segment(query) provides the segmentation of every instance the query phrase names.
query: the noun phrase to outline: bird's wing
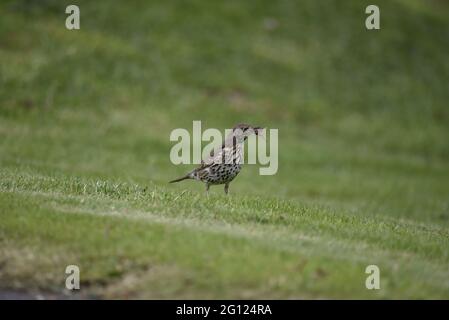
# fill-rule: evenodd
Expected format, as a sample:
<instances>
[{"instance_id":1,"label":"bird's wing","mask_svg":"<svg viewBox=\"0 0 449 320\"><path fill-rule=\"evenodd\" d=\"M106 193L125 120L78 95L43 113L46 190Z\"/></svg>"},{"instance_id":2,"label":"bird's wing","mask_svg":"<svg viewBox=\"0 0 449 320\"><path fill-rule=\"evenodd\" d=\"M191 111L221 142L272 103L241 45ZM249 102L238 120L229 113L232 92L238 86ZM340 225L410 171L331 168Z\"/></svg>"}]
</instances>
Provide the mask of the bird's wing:
<instances>
[{"instance_id":1,"label":"bird's wing","mask_svg":"<svg viewBox=\"0 0 449 320\"><path fill-rule=\"evenodd\" d=\"M227 152L224 148L220 149L221 148L218 148L214 151L212 151L210 156L205 159L201 162L201 166L194 170L200 179L209 174L213 168L215 164L224 163L223 158L223 154Z\"/></svg>"}]
</instances>

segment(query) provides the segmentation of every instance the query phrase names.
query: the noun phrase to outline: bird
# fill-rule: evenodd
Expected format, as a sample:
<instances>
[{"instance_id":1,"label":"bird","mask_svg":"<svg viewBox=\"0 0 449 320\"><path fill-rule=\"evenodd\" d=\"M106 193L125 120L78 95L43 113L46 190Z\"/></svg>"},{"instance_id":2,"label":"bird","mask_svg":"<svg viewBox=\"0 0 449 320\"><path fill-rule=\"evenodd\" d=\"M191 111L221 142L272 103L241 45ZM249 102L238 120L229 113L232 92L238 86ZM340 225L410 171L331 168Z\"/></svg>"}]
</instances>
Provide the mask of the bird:
<instances>
[{"instance_id":1,"label":"bird","mask_svg":"<svg viewBox=\"0 0 449 320\"><path fill-rule=\"evenodd\" d=\"M253 134L258 135L264 129L261 127L255 127L244 123L240 123L233 127L232 131L225 139L220 147L212 150L208 158L201 161L201 165L180 178L168 182L171 183L179 182L188 179L194 179L205 183L206 187L206 193L208 193L210 186L224 184L224 193L228 195L230 182L238 175L242 167L243 157L243 145L247 138Z\"/></svg>"}]
</instances>

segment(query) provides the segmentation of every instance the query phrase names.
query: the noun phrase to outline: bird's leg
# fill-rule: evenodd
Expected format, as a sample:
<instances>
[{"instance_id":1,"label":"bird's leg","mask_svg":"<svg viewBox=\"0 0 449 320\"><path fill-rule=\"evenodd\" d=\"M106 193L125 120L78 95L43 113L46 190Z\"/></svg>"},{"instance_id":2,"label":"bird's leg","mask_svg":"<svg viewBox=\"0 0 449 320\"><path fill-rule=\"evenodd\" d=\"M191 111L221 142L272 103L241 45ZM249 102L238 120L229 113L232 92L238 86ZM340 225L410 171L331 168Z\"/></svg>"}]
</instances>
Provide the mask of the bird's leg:
<instances>
[{"instance_id":1,"label":"bird's leg","mask_svg":"<svg viewBox=\"0 0 449 320\"><path fill-rule=\"evenodd\" d=\"M209 190L210 186L209 183L206 183L206 195L209 195Z\"/></svg>"},{"instance_id":2,"label":"bird's leg","mask_svg":"<svg viewBox=\"0 0 449 320\"><path fill-rule=\"evenodd\" d=\"M226 183L224 188L225 194L228 194L229 187L229 183Z\"/></svg>"}]
</instances>

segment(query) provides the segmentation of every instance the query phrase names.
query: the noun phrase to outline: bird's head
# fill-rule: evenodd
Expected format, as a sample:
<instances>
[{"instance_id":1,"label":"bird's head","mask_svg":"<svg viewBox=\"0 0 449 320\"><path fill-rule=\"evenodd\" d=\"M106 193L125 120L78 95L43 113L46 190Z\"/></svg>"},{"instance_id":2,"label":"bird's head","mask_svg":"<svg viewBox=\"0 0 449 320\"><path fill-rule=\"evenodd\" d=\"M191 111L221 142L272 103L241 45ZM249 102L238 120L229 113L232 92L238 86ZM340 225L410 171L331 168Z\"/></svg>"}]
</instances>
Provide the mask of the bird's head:
<instances>
[{"instance_id":1,"label":"bird's head","mask_svg":"<svg viewBox=\"0 0 449 320\"><path fill-rule=\"evenodd\" d=\"M233 129L232 136L238 143L243 143L247 138L253 134L258 135L262 132L263 128L261 127L255 127L244 123L236 125Z\"/></svg>"}]
</instances>

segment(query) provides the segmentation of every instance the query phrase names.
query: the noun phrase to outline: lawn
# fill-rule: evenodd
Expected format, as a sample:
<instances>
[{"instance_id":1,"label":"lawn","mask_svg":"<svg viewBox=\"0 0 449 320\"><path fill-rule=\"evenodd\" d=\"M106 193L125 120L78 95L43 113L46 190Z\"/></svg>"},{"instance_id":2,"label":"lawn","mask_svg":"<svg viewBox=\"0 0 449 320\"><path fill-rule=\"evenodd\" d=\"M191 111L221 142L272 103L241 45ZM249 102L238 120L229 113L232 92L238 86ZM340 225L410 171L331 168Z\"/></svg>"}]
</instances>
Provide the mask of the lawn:
<instances>
[{"instance_id":1,"label":"lawn","mask_svg":"<svg viewBox=\"0 0 449 320\"><path fill-rule=\"evenodd\" d=\"M381 30L365 30L365 7L373 1L153 1L76 1L81 11L81 30L65 29L65 7L74 1L7 0L0 3L0 291L65 295L66 265L80 266L81 290L76 294L83 298L342 298L346 299L449 298L449 44L449 4L443 1L396 0L376 1L381 11ZM203 128L225 129L241 122L279 129L279 170L275 176L260 176L257 165L246 165L225 196L222 187L212 187L208 197L199 182L167 183L195 166L171 164L169 133L176 128L191 129L193 120L201 120ZM381 269L381 290L367 290L365 267L375 264Z\"/></svg>"}]
</instances>

